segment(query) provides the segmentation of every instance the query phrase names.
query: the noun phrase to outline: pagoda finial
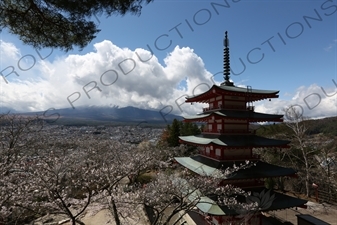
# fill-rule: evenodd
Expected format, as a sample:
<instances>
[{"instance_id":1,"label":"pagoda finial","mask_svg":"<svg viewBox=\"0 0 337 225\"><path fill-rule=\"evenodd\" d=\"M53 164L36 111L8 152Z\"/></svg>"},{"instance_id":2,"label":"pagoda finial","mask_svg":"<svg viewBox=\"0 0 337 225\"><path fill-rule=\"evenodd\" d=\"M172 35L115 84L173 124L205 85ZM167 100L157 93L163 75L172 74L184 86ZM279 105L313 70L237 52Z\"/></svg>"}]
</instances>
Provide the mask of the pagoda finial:
<instances>
[{"instance_id":1,"label":"pagoda finial","mask_svg":"<svg viewBox=\"0 0 337 225\"><path fill-rule=\"evenodd\" d=\"M233 86L233 82L230 82L230 66L229 49L229 44L228 35L227 37L228 32L226 30L225 34L224 45L224 71L223 71L225 83L224 81L221 85L224 85Z\"/></svg>"}]
</instances>

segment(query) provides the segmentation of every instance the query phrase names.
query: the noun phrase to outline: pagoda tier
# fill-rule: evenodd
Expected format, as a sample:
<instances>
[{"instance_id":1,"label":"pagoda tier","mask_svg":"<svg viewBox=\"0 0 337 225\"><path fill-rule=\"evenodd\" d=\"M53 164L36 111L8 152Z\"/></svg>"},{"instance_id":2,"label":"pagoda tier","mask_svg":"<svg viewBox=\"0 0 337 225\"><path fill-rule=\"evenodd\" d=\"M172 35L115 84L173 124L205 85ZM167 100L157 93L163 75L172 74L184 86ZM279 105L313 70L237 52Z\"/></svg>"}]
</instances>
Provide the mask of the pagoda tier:
<instances>
[{"instance_id":1,"label":"pagoda tier","mask_svg":"<svg viewBox=\"0 0 337 225\"><path fill-rule=\"evenodd\" d=\"M232 86L223 85L217 86L219 85L213 85L209 90L201 94L191 97L186 98L186 102L194 102L209 103L212 99L221 100L223 102L222 106L226 108L226 103L230 103L232 101L251 102L256 101L273 98L278 98L279 91L273 90L265 90L253 89L248 86L247 88ZM220 96L224 96L224 98L220 99Z\"/></svg>"},{"instance_id":2,"label":"pagoda tier","mask_svg":"<svg viewBox=\"0 0 337 225\"><path fill-rule=\"evenodd\" d=\"M253 111L225 110L219 110L215 111L215 110L211 112L204 112L200 114L193 116L188 116L184 117L184 121L187 122L207 122L211 120L220 120L229 119L245 121L249 123L264 122L282 122L283 120L283 115L268 114L262 113L258 113ZM220 121L223 122L225 121Z\"/></svg>"},{"instance_id":3,"label":"pagoda tier","mask_svg":"<svg viewBox=\"0 0 337 225\"><path fill-rule=\"evenodd\" d=\"M253 164L248 168L238 170L231 175L224 179L225 181L242 180L247 180L252 179L252 180L268 178L277 177L282 177L286 176L291 177L296 177L296 171L291 168L287 168L274 165L262 161L258 161ZM211 176L216 173L217 170L225 170L228 168L233 168L234 165L246 165L246 161L241 160L229 161L219 161L200 155L189 157L176 157L175 160L180 164L193 172L203 176Z\"/></svg>"},{"instance_id":4,"label":"pagoda tier","mask_svg":"<svg viewBox=\"0 0 337 225\"><path fill-rule=\"evenodd\" d=\"M265 212L269 211L280 210L289 208L298 207L306 208L305 203L308 201L293 197L268 189L262 188L246 188L244 191L251 192L254 197L258 198L262 202L265 197L265 205L261 205L260 212ZM223 217L217 218L218 223L225 222L225 218L229 216L234 216L230 221L235 220L235 216L240 215L236 210L228 208L226 205L219 205L215 202L218 202L218 196L207 196L201 198L201 202L197 204L198 209L202 212L214 216L227 216ZM240 196L236 199L240 202L245 202L246 198L244 196ZM193 196L189 196L189 200L194 201ZM265 195L260 196L262 192Z\"/></svg>"}]
</instances>

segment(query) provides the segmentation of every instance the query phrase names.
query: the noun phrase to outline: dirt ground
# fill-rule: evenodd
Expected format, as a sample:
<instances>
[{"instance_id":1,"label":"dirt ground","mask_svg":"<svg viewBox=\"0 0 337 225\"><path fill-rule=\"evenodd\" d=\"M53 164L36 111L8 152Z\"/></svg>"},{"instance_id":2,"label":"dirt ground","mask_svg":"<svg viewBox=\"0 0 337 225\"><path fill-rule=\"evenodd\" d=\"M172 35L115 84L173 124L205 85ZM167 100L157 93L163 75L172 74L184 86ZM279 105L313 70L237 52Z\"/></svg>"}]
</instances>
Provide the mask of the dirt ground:
<instances>
[{"instance_id":1,"label":"dirt ground","mask_svg":"<svg viewBox=\"0 0 337 225\"><path fill-rule=\"evenodd\" d=\"M107 209L100 209L102 210L93 209L89 207L83 214L83 215L79 217L79 220L85 224L86 225L115 225L115 222L112 216L110 211ZM28 225L71 225L71 223L67 217L63 215L47 215L45 216L40 218ZM124 224L137 225L150 225L145 214L140 209L140 213L139 216L137 220L136 219L128 218L124 219L120 219L123 220Z\"/></svg>"}]
</instances>

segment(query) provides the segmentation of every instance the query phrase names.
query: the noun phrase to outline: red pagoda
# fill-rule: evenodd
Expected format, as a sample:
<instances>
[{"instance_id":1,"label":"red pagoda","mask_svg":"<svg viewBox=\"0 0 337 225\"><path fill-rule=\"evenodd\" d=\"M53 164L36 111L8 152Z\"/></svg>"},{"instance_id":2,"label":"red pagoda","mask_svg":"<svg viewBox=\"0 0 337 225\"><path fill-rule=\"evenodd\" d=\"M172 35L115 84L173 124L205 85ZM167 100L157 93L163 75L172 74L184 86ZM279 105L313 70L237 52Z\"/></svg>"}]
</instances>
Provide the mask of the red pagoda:
<instances>
[{"instance_id":1,"label":"red pagoda","mask_svg":"<svg viewBox=\"0 0 337 225\"><path fill-rule=\"evenodd\" d=\"M253 154L253 148L288 148L289 141L271 139L257 136L254 131L250 130L250 124L260 122L283 122L283 115L279 115L260 113L254 111L253 102L273 98L278 98L279 91L273 90L263 90L253 89L249 86L245 88L235 86L230 80L229 46L228 41L227 32L225 32L224 47L224 82L219 85L214 85L207 91L201 94L187 98L186 102L191 103L195 102L208 104L208 107L204 108L200 114L184 118L184 122L201 122L205 123L205 128L201 134L196 136L180 136L180 142L186 144L198 146L200 150L199 154L191 157L179 157L175 158L178 163L190 170L201 175L211 175L214 171L232 167L244 163L248 160L256 165L246 169L240 170L223 181L222 185L231 184L253 193L267 193L265 186L265 179L269 178L288 177L292 177L296 175L296 171L290 168L286 168L274 165L261 161L258 156ZM205 203L201 203L197 205L199 213L207 217L202 224L239 224L238 213L225 206L216 204L209 198L210 204ZM262 224L262 216L261 212L277 210L301 206L303 206L307 201L292 197L270 190L270 196L273 196L271 205L263 208L256 213L250 218L247 224L258 225Z\"/></svg>"}]
</instances>

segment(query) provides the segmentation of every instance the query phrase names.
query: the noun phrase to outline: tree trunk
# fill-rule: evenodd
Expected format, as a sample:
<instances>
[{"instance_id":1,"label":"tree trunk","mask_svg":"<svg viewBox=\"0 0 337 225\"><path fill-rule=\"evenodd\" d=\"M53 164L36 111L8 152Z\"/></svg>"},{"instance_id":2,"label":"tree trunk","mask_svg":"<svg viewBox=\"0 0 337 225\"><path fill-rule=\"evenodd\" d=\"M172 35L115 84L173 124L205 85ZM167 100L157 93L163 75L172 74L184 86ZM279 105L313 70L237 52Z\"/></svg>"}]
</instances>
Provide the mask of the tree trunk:
<instances>
[{"instance_id":1,"label":"tree trunk","mask_svg":"<svg viewBox=\"0 0 337 225\"><path fill-rule=\"evenodd\" d=\"M308 170L306 173L306 182L305 180L306 186L306 196L309 197L310 197L310 178Z\"/></svg>"},{"instance_id":2,"label":"tree trunk","mask_svg":"<svg viewBox=\"0 0 337 225\"><path fill-rule=\"evenodd\" d=\"M119 218L117 207L114 199L112 195L111 196L111 200L110 204L111 202L112 213L114 217L116 225L121 225L121 222Z\"/></svg>"},{"instance_id":3,"label":"tree trunk","mask_svg":"<svg viewBox=\"0 0 337 225\"><path fill-rule=\"evenodd\" d=\"M71 219L71 223L72 225L76 225L76 220L73 216Z\"/></svg>"},{"instance_id":4,"label":"tree trunk","mask_svg":"<svg viewBox=\"0 0 337 225\"><path fill-rule=\"evenodd\" d=\"M307 157L308 157L305 153L304 149L302 149L304 159L305 163L305 179L306 195L308 197L310 197L310 171L309 169L310 165L309 165Z\"/></svg>"}]
</instances>

